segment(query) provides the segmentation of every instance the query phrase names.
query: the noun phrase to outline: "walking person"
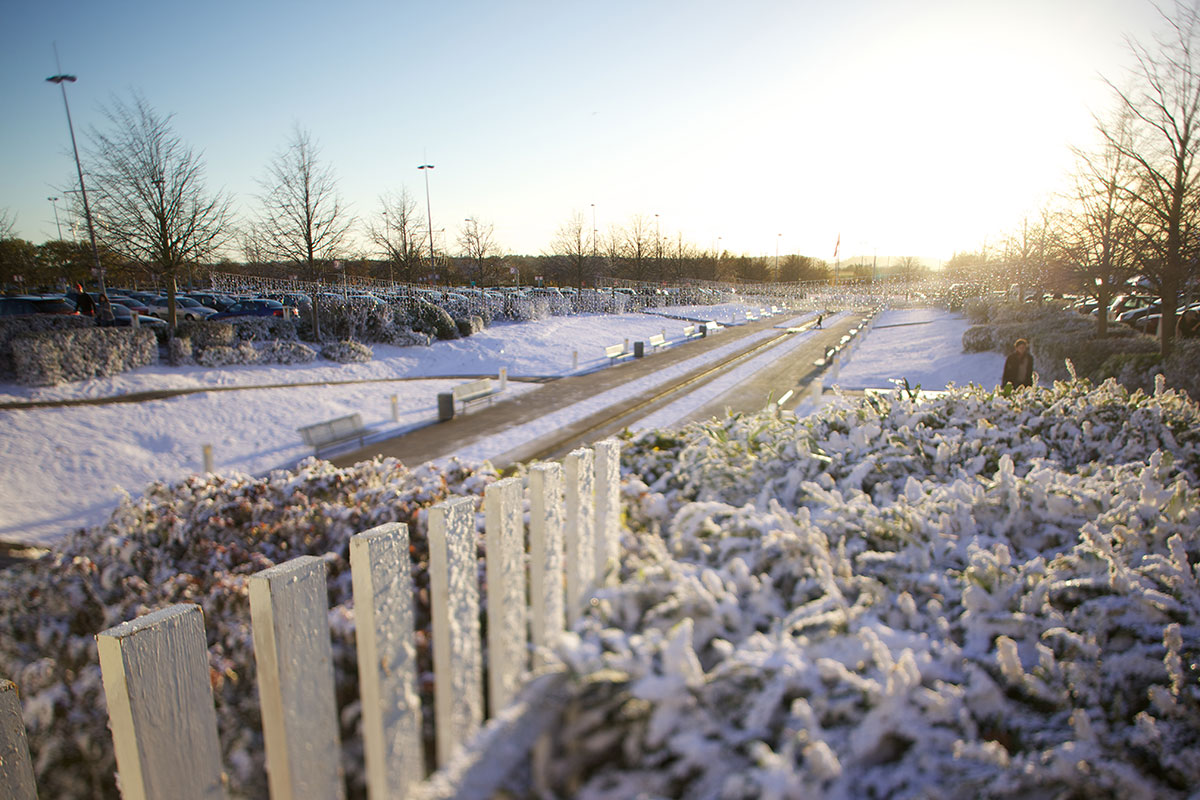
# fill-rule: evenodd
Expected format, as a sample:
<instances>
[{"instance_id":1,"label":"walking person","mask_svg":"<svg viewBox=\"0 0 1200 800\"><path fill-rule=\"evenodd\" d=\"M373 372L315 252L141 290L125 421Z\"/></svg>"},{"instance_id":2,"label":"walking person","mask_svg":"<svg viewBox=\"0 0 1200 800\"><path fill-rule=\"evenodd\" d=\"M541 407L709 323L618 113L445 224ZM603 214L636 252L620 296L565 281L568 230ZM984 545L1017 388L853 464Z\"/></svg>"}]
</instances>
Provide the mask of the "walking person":
<instances>
[{"instance_id":1,"label":"walking person","mask_svg":"<svg viewBox=\"0 0 1200 800\"><path fill-rule=\"evenodd\" d=\"M78 313L82 315L93 316L95 313L95 304L90 295L84 291L82 285L77 283L75 289L75 293L69 297L76 303L76 309Z\"/></svg>"},{"instance_id":2,"label":"walking person","mask_svg":"<svg viewBox=\"0 0 1200 800\"><path fill-rule=\"evenodd\" d=\"M1028 387L1032 385L1033 373L1033 357L1028 351L1028 341L1022 338L1015 341L1013 351L1006 359L1004 366L1001 386Z\"/></svg>"},{"instance_id":3,"label":"walking person","mask_svg":"<svg viewBox=\"0 0 1200 800\"><path fill-rule=\"evenodd\" d=\"M103 327L111 326L115 324L115 317L111 303L106 293L99 294L99 298L96 313L97 325Z\"/></svg>"}]
</instances>

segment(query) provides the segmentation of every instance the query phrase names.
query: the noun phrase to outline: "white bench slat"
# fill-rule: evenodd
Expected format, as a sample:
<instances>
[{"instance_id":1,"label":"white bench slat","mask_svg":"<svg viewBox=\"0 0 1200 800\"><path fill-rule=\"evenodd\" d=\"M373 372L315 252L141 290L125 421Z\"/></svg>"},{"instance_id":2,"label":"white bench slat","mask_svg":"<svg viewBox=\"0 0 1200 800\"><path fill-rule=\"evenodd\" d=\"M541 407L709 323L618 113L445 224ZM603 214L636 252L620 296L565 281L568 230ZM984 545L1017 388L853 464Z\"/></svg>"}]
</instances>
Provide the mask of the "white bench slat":
<instances>
[{"instance_id":1,"label":"white bench slat","mask_svg":"<svg viewBox=\"0 0 1200 800\"><path fill-rule=\"evenodd\" d=\"M508 705L516 694L528 666L526 588L524 556L525 544L522 504L522 483L520 478L506 478L486 486L484 499L485 517L488 638L489 716L495 716Z\"/></svg>"},{"instance_id":2,"label":"white bench slat","mask_svg":"<svg viewBox=\"0 0 1200 800\"><path fill-rule=\"evenodd\" d=\"M340 761L340 747L328 613L328 602L324 560L311 556L302 556L252 575L248 583L253 637L271 800L300 800L304 798L344 798Z\"/></svg>"},{"instance_id":3,"label":"white bench slat","mask_svg":"<svg viewBox=\"0 0 1200 800\"><path fill-rule=\"evenodd\" d=\"M535 648L543 648L552 644L565 627L565 613L563 587L563 469L561 464L551 462L532 466L529 471L530 491L530 554L531 640Z\"/></svg>"},{"instance_id":4,"label":"white bench slat","mask_svg":"<svg viewBox=\"0 0 1200 800\"><path fill-rule=\"evenodd\" d=\"M664 347L666 344L665 336L662 334L656 334L649 337L648 343L651 348L655 348Z\"/></svg>"},{"instance_id":5,"label":"white bench slat","mask_svg":"<svg viewBox=\"0 0 1200 800\"><path fill-rule=\"evenodd\" d=\"M97 647L123 797L132 800L153 800L175 798L214 800L225 796L222 778L221 754L211 684L202 609L196 604L177 604L142 616L97 634Z\"/></svg>"},{"instance_id":6,"label":"white bench slat","mask_svg":"<svg viewBox=\"0 0 1200 800\"><path fill-rule=\"evenodd\" d=\"M37 796L33 769L29 753L26 733L16 686L11 681L3 680L0 684L0 784L13 800L36 800Z\"/></svg>"},{"instance_id":7,"label":"white bench slat","mask_svg":"<svg viewBox=\"0 0 1200 800\"><path fill-rule=\"evenodd\" d=\"M592 586L595 573L594 534L594 455L592 449L580 448L568 454L564 463L566 512L565 531L566 598L567 623L572 626L582 615Z\"/></svg>"},{"instance_id":8,"label":"white bench slat","mask_svg":"<svg viewBox=\"0 0 1200 800\"><path fill-rule=\"evenodd\" d=\"M430 557L429 573L435 679L435 719L437 762L439 767L448 763L467 740L477 732L483 720L483 672L479 609L479 595L473 498L459 497L442 502L430 508L428 518Z\"/></svg>"},{"instance_id":9,"label":"white bench slat","mask_svg":"<svg viewBox=\"0 0 1200 800\"><path fill-rule=\"evenodd\" d=\"M456 401L467 401L488 395L493 393L492 382L490 378L484 378L457 385L452 388L452 392Z\"/></svg>"},{"instance_id":10,"label":"white bench slat","mask_svg":"<svg viewBox=\"0 0 1200 800\"><path fill-rule=\"evenodd\" d=\"M301 427L297 429L306 444L312 447L318 452L324 447L358 438L360 442L371 430L362 424L361 414L357 412L330 420Z\"/></svg>"},{"instance_id":11,"label":"white bench slat","mask_svg":"<svg viewBox=\"0 0 1200 800\"><path fill-rule=\"evenodd\" d=\"M407 525L392 522L352 536L350 546L365 759L369 797L373 800L404 796L425 777L421 703L418 687L417 655L414 634L414 592Z\"/></svg>"}]
</instances>

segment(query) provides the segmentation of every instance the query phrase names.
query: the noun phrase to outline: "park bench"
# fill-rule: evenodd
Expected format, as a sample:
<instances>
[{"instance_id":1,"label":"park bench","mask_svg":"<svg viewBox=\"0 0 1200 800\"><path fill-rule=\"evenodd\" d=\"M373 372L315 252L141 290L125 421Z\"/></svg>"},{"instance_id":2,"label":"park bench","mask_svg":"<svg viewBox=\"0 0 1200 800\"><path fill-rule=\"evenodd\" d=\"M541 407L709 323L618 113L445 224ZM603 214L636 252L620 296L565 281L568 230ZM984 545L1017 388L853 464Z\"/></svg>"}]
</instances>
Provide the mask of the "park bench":
<instances>
[{"instance_id":1,"label":"park bench","mask_svg":"<svg viewBox=\"0 0 1200 800\"><path fill-rule=\"evenodd\" d=\"M721 330L722 326L718 323L714 321L707 321L701 327L701 335L706 336Z\"/></svg>"},{"instance_id":2,"label":"park bench","mask_svg":"<svg viewBox=\"0 0 1200 800\"><path fill-rule=\"evenodd\" d=\"M695 325L689 325L684 327L683 334L685 339L697 338L703 335L699 326Z\"/></svg>"},{"instance_id":3,"label":"park bench","mask_svg":"<svg viewBox=\"0 0 1200 800\"><path fill-rule=\"evenodd\" d=\"M748 311L746 314L746 321L749 322L758 321L758 315L753 312Z\"/></svg>"},{"instance_id":4,"label":"park bench","mask_svg":"<svg viewBox=\"0 0 1200 800\"><path fill-rule=\"evenodd\" d=\"M361 414L357 412L330 420L301 427L297 429L306 444L313 447L316 455L320 454L321 450L358 439L360 446L364 444L365 438L372 430L362 424Z\"/></svg>"},{"instance_id":5,"label":"park bench","mask_svg":"<svg viewBox=\"0 0 1200 800\"><path fill-rule=\"evenodd\" d=\"M454 401L461 404L464 413L470 405L486 401L490 404L496 394L500 392L500 388L494 387L491 378L484 378L454 386L452 392Z\"/></svg>"},{"instance_id":6,"label":"park bench","mask_svg":"<svg viewBox=\"0 0 1200 800\"><path fill-rule=\"evenodd\" d=\"M656 334L651 336L647 342L647 343L653 351L666 346L665 336L662 334Z\"/></svg>"},{"instance_id":7,"label":"park bench","mask_svg":"<svg viewBox=\"0 0 1200 800\"><path fill-rule=\"evenodd\" d=\"M626 345L623 343L606 347L605 354L610 360L610 364L614 363L621 359L631 357L634 355L633 351L627 350Z\"/></svg>"}]
</instances>

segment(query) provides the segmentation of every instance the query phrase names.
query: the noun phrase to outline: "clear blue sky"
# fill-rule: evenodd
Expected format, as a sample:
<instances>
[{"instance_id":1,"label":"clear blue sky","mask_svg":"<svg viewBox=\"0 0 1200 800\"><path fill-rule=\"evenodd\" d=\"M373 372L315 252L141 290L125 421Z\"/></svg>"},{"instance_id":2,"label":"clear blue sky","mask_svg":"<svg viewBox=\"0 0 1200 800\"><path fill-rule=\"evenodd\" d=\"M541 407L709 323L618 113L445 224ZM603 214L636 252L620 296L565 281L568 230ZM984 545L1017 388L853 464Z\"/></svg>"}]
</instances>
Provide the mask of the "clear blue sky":
<instances>
[{"instance_id":1,"label":"clear blue sky","mask_svg":"<svg viewBox=\"0 0 1200 800\"><path fill-rule=\"evenodd\" d=\"M1110 107L1100 75L1121 79L1128 61L1127 34L1148 40L1158 18L1147 0L946 0L543 2L227 2L7 0L0 40L0 207L17 216L17 234L38 243L56 235L49 197L75 181L60 93L43 79L56 72L52 44L57 43L62 71L79 77L67 90L81 145L104 104L138 89L157 110L173 114L176 133L206 155L209 185L233 192L240 207L251 207L257 179L296 123L310 131L339 177L342 196L362 219L377 213L379 194L405 186L424 202L420 163L431 162L432 216L450 241L466 216L494 223L497 241L510 253L546 252L557 228L577 209L604 231L638 213L657 220L663 234L751 255L797 252L828 259L840 232L843 256L872 252L940 259L1011 231L1065 183L1073 146L1092 142L1092 114Z\"/></svg>"}]
</instances>

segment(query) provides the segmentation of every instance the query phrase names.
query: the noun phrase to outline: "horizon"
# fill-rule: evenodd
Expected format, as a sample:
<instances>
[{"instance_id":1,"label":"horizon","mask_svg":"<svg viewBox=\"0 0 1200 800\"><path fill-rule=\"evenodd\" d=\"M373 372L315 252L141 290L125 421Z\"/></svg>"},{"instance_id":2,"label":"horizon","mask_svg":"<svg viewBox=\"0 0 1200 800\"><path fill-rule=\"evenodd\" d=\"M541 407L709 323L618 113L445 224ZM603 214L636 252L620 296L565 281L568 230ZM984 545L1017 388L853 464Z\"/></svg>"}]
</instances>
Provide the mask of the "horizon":
<instances>
[{"instance_id":1,"label":"horizon","mask_svg":"<svg viewBox=\"0 0 1200 800\"><path fill-rule=\"evenodd\" d=\"M501 8L477 2L419 9L360 1L333 9L310 2L244 7L222 0L205 7L168 9L139 0L115 9L42 2L11 13L0 53L3 97L14 121L0 132L5 162L0 207L16 217L15 235L36 242L57 238L50 197L76 182L61 94L44 79L59 72L79 77L66 91L82 151L104 105L138 91L206 161L208 190L228 190L243 217L272 156L283 147L294 122L309 131L339 180L340 195L360 221L377 214L379 195L407 188L425 214L422 163L435 165L429 180L433 224L452 253L458 228L469 216L491 225L505 254L545 255L559 226L578 211L604 235L641 213L668 238L748 257L801 254L832 263L838 240L841 260L914 256L934 265L1010 233L1062 189L1073 163L1071 148L1092 144L1094 117L1110 108L1110 91L1100 76L1119 82L1129 61L1125 35L1147 42L1158 18L1149 1L957 3L950 0L869 1L833 9L811 2L754 2L733 8L713 2L622 3L597 10L530 1Z\"/></svg>"}]
</instances>

